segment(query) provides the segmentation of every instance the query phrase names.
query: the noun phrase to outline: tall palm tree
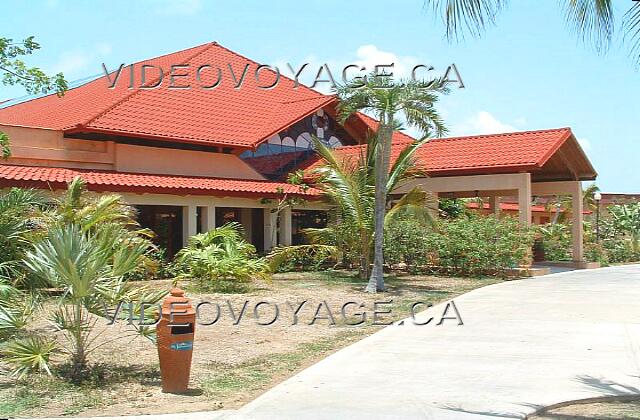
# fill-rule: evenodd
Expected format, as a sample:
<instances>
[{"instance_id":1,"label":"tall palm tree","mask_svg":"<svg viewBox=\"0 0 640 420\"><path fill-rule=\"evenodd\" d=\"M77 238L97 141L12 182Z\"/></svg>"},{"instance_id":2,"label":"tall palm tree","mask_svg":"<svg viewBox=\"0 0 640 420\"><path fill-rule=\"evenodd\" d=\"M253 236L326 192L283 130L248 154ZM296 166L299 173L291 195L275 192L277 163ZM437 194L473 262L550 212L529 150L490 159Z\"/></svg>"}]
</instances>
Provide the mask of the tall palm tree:
<instances>
[{"instance_id":1,"label":"tall palm tree","mask_svg":"<svg viewBox=\"0 0 640 420\"><path fill-rule=\"evenodd\" d=\"M315 147L322 160L322 166L315 171L319 176L315 185L334 206L335 215L340 224L320 229L308 229L307 231L313 242L336 245L343 251L354 251L358 253L360 270L360 276L364 279L368 278L375 231L375 212L377 153L378 137L374 136L368 140L368 148L359 150L357 156L346 156L325 146L322 142L314 139ZM429 195L417 187L390 202L389 195L385 198L384 209L389 208L383 218L386 225L397 216L403 214L410 214L428 223L432 223ZM385 189L390 195L395 192L401 182L423 174L414 167L414 154L427 140L423 139L409 144L401 151L391 167L386 182Z\"/></svg>"},{"instance_id":2,"label":"tall palm tree","mask_svg":"<svg viewBox=\"0 0 640 420\"><path fill-rule=\"evenodd\" d=\"M447 84L442 78L429 81L395 81L389 76L372 75L363 81L353 81L336 89L337 94L341 100L338 107L340 121L344 123L349 116L356 112L361 111L372 113L377 117L379 124L377 128L375 145L369 144L369 149L374 149L376 157L375 162L374 235L374 264L366 291L375 292L384 290L383 268L384 258L383 254L385 207L387 199L387 184L393 132L398 126L396 117L403 116L408 125L420 129L426 138L443 135L446 131L444 124L434 105L438 99L438 94L448 94Z\"/></svg>"},{"instance_id":3,"label":"tall palm tree","mask_svg":"<svg viewBox=\"0 0 640 420\"><path fill-rule=\"evenodd\" d=\"M466 32L475 36L480 36L487 26L495 24L496 17L508 4L510 0L425 0L425 3L430 4L443 18L446 25L446 36L449 40L462 38ZM614 13L614 0L563 0L565 18L574 31L586 42L592 44L598 52L605 52L611 43L616 25L616 20ZM640 66L640 2L634 1L628 1L629 8L622 18L620 25L623 35L623 39L629 43L630 51L636 64Z\"/></svg>"}]
</instances>

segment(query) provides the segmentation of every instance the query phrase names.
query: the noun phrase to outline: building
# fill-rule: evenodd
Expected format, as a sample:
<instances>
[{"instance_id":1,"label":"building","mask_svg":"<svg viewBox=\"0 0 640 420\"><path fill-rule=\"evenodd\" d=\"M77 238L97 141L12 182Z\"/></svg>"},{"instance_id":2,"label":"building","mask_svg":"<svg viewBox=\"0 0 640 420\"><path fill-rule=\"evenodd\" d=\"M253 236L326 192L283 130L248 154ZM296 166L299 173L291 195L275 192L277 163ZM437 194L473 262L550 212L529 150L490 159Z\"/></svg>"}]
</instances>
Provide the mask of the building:
<instances>
[{"instance_id":1,"label":"building","mask_svg":"<svg viewBox=\"0 0 640 420\"><path fill-rule=\"evenodd\" d=\"M315 164L311 140L312 133L346 156L357 152L377 122L364 114L356 114L341 125L336 120L336 98L319 93L282 76L276 85L276 73L214 42L192 48L136 63L68 91L62 98L52 95L17 103L8 102L0 106L0 129L10 135L12 156L0 164L0 187L20 186L62 191L75 176L82 176L91 192L117 192L138 209L141 224L154 230L171 255L192 235L235 219L244 226L247 239L263 252L278 244L288 245L300 240L299 229L324 224L326 207L317 189L304 190L284 182L289 171ZM417 152L417 162L429 177L417 179L402 188L418 185L443 197L490 197L517 196L521 222L531 223L531 195L567 193L580 197L580 181L595 179L596 173L569 128L431 140ZM394 134L394 155L413 138L399 132ZM582 231L575 229L574 259L582 261ZM283 197L300 197L300 204L289 209L279 206ZM573 208L581 208L581 199L576 199ZM238 78L244 71L252 77Z\"/></svg>"}]
</instances>

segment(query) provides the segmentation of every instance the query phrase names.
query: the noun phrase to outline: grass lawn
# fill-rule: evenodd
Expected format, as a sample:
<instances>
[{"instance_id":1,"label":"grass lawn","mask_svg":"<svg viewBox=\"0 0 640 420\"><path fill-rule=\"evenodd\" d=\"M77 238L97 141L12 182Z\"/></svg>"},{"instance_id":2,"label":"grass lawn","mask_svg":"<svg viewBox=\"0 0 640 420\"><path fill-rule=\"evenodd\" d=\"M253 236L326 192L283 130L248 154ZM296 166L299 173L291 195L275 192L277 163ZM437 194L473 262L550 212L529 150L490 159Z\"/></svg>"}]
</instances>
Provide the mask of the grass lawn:
<instances>
[{"instance_id":1,"label":"grass lawn","mask_svg":"<svg viewBox=\"0 0 640 420\"><path fill-rule=\"evenodd\" d=\"M150 414L196 411L238 407L304 368L333 352L383 328L371 324L374 301L394 301L380 310L392 310L391 314L380 316L382 323L409 317L411 304L416 301L435 303L447 300L473 289L502 281L498 279L469 279L410 275L392 276L387 279L387 292L374 295L363 293L364 283L349 272L320 272L316 273L288 273L275 275L272 282L258 284L249 292L236 294L194 293L188 284L181 284L196 303L204 300L219 304L221 309L219 320L212 326L197 326L191 377L191 391L185 395L163 394L161 390L156 348L147 340L139 337L122 339L101 348L91 356L94 367L88 381L83 386L74 386L64 381L39 375L32 375L19 381L0 375L0 417L23 416L52 416L69 415L96 416ZM262 301L277 303L280 312L278 320L271 325L258 325L254 312L255 305ZM360 319L353 314L359 310L355 305L348 308L347 317L341 317L341 306L350 300L363 305L369 316L365 325L356 327L347 325ZM263 305L259 312L261 321L266 322L273 318L274 305ZM127 326L121 324L105 328L104 338L114 337ZM229 309L233 309L236 318L247 300L246 312L236 326ZM209 305L201 318L212 321L217 312ZM304 301L308 301L298 313L298 322L293 326L294 309ZM170 288L170 281L156 281L158 287ZM49 328L44 320L39 320L33 328ZM335 319L335 325L329 320L324 301ZM315 318L315 325L308 325Z\"/></svg>"}]
</instances>

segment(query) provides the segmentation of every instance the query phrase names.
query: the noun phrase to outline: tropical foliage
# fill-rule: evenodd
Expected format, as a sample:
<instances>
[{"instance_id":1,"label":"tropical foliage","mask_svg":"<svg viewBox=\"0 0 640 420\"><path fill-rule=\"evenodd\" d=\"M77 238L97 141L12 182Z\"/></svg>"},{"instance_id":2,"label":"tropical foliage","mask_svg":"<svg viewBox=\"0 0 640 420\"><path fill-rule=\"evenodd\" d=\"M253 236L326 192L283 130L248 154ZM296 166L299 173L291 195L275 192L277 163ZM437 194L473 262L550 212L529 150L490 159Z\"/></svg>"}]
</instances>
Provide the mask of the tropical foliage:
<instances>
[{"instance_id":1,"label":"tropical foliage","mask_svg":"<svg viewBox=\"0 0 640 420\"><path fill-rule=\"evenodd\" d=\"M176 259L180 275L184 278L196 280L201 288L207 290L225 290L231 288L238 283L245 283L255 278L268 278L269 266L266 258L257 258L255 247L243 239L242 225L234 222L194 236L189 239L188 245L177 254Z\"/></svg>"},{"instance_id":2,"label":"tropical foliage","mask_svg":"<svg viewBox=\"0 0 640 420\"><path fill-rule=\"evenodd\" d=\"M582 40L594 46L597 51L603 52L608 49L614 36L616 25L621 29L623 40L627 42L636 63L640 64L640 2L628 2L628 8L621 21L617 20L614 11L614 0L562 0L566 22L579 36ZM460 39L466 33L479 37L489 25L494 25L499 14L509 4L509 0L426 0L442 17L446 25L446 35L448 39Z\"/></svg>"},{"instance_id":3,"label":"tropical foliage","mask_svg":"<svg viewBox=\"0 0 640 420\"><path fill-rule=\"evenodd\" d=\"M5 342L2 349L4 360L15 365L15 374L20 375L33 369L51 372L48 362L51 355L59 349L71 355L71 380L80 381L88 364L87 356L94 350L104 344L95 328L100 319L113 317L111 308L120 304L131 304L135 313L140 313L138 304L157 302L166 292L133 286L125 280L125 275L140 264L151 243L144 231L139 229L133 218L134 212L116 196L92 196L87 193L81 180L76 178L62 197L42 207L40 200L30 192L11 190L0 199L0 203L5 203L0 214L0 220L20 220L16 213L29 208L23 215L26 221L4 224L6 231L13 230L19 247L12 255L13 259L2 263L11 266L0 286L0 331ZM28 324L48 289L58 290L60 295L50 313L50 321L66 339L56 342L28 330ZM152 337L152 332L147 329L139 329L144 336ZM28 216L38 209L36 224ZM35 226L37 234L27 231Z\"/></svg>"},{"instance_id":4,"label":"tropical foliage","mask_svg":"<svg viewBox=\"0 0 640 420\"><path fill-rule=\"evenodd\" d=\"M416 128L422 132L425 138L440 136L446 132L444 124L435 107L439 95L449 92L444 79L436 79L429 81L394 81L392 77L373 74L364 80L360 78L337 88L336 92L341 100L338 107L340 120L344 122L354 113L362 111L374 114L378 121L378 125L375 135L370 139L375 139L375 144L369 144L367 154L375 154L374 181L373 232L374 236L373 245L374 258L373 267L366 291L373 292L384 290L383 266L384 262L383 248L385 219L388 190L389 169L391 158L391 146L393 133L399 126L397 118L402 116L408 125ZM364 262L366 255L361 256Z\"/></svg>"},{"instance_id":5,"label":"tropical foliage","mask_svg":"<svg viewBox=\"0 0 640 420\"><path fill-rule=\"evenodd\" d=\"M629 241L631 249L633 253L640 254L640 203L636 203L632 204L622 204L610 206L608 209L612 219L613 228L624 235Z\"/></svg>"},{"instance_id":6,"label":"tropical foliage","mask_svg":"<svg viewBox=\"0 0 640 420\"><path fill-rule=\"evenodd\" d=\"M351 266L357 266L363 279L368 277L372 256L375 227L375 174L378 156L378 139L374 136L369 141L369 147L363 150L356 156L348 157L328 148L319 141L315 141L316 150L322 159L322 164L315 172L318 177L314 185L323 192L325 197L333 206L330 216L331 221L325 229L307 229L306 233L312 243L327 246L334 246L347 264ZM430 203L428 194L418 188L414 188L405 194L399 194L395 191L402 182L419 175L413 164L413 156L420 146L424 144L424 140L408 144L400 153L390 168L385 187L391 194L385 202L385 224L400 216L410 215L428 224L432 221L434 203Z\"/></svg>"}]
</instances>

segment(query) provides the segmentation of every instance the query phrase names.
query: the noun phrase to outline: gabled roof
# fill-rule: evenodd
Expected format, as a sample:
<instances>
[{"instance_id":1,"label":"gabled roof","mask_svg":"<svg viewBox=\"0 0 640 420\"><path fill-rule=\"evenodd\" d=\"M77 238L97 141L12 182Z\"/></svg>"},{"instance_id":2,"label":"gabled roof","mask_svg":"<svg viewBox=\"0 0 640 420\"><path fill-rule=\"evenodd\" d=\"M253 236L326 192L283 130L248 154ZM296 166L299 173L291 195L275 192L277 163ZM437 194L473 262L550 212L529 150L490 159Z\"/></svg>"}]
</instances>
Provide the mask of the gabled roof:
<instances>
[{"instance_id":1,"label":"gabled roof","mask_svg":"<svg viewBox=\"0 0 640 420\"><path fill-rule=\"evenodd\" d=\"M415 154L416 167L430 176L478 175L496 173L531 172L534 180L593 180L597 174L577 142L570 128L553 129L484 135L433 139L418 149ZM402 149L415 140L404 134L395 134L392 149L392 163L396 159ZM345 159L358 159L362 146L349 146L336 149ZM318 165L319 157L315 161L305 167L310 168Z\"/></svg>"},{"instance_id":2,"label":"gabled roof","mask_svg":"<svg viewBox=\"0 0 640 420\"><path fill-rule=\"evenodd\" d=\"M133 64L136 88L129 89L129 67L125 66L114 89L109 89L106 75L70 90L60 99L54 94L0 109L0 124L62 130L68 133L96 133L200 144L253 148L267 138L335 100L332 96L323 95L302 85L294 88L294 81L281 75L279 85L272 89L260 89L254 73L259 64L213 42ZM161 85L154 89L139 89L142 65L152 65L163 69L165 76ZM191 85L192 89L169 89L169 73L172 65L185 65L189 68L178 69L175 73L188 73L189 77L176 79L175 85ZM212 67L201 72L204 84L213 84L217 78L217 67L222 71L222 78L219 86L211 90L201 89L202 83L197 80L197 69L205 64ZM264 86L275 80L275 73L268 69L260 71L260 82ZM233 69L234 75L239 80L247 64L250 64L242 85L236 90L229 66ZM150 86L157 82L157 70L149 68L146 84Z\"/></svg>"},{"instance_id":3,"label":"gabled roof","mask_svg":"<svg viewBox=\"0 0 640 420\"><path fill-rule=\"evenodd\" d=\"M81 177L87 184L88 189L94 191L149 193L187 195L238 196L244 197L251 196L263 198L274 198L279 197L284 193L309 199L319 196L319 191L312 188L304 190L297 186L281 182L215 178L203 177L146 174L100 170L72 169L52 167L8 165L0 165L0 187L23 187L61 189L65 189L68 182L72 181L76 177Z\"/></svg>"}]
</instances>

